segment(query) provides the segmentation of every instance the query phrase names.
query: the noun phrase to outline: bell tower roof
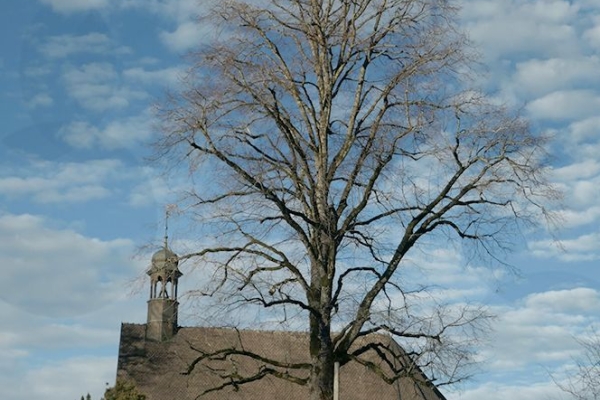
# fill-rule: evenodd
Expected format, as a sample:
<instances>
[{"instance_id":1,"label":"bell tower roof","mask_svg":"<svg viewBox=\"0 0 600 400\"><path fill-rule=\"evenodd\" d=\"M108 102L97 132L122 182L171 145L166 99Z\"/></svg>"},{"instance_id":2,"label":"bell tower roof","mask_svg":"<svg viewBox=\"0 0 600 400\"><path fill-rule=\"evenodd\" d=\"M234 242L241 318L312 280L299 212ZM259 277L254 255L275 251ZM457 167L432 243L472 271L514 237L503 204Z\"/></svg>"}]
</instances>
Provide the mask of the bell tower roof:
<instances>
[{"instance_id":1,"label":"bell tower roof","mask_svg":"<svg viewBox=\"0 0 600 400\"><path fill-rule=\"evenodd\" d=\"M163 271L167 273L171 273L176 271L179 272L178 269L179 259L176 253L169 249L165 242L165 244L163 248L154 253L151 260L151 264L150 268L147 273L150 275L156 272Z\"/></svg>"}]
</instances>

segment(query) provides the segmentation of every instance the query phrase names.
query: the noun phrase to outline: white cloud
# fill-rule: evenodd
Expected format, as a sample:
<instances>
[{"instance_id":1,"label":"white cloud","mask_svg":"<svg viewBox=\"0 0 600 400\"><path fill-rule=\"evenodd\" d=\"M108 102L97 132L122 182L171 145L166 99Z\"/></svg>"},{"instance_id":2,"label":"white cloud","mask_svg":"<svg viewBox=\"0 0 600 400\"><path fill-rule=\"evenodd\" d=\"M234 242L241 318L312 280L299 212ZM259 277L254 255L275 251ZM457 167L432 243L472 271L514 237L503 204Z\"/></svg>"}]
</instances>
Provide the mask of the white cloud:
<instances>
[{"instance_id":1,"label":"white cloud","mask_svg":"<svg viewBox=\"0 0 600 400\"><path fill-rule=\"evenodd\" d=\"M52 227L57 224L39 216L23 215L0 215L0 261L3 266L3 280L0 284L0 318L4 323L0 336L0 398L15 400L41 398L51 400L78 399L89 391L95 400L100 398L106 383L114 384L117 358L119 326L122 321L142 322L145 316L145 296L138 294L131 299L131 278L142 275L150 256L140 260L131 260L134 250L133 243L127 239L102 240L85 236L72 229Z\"/></svg>"},{"instance_id":2,"label":"white cloud","mask_svg":"<svg viewBox=\"0 0 600 400\"><path fill-rule=\"evenodd\" d=\"M127 200L129 205L133 207L137 207L152 206L156 208L158 204L162 207L168 204L176 204L182 193L186 193L189 188L189 182L185 176L181 175L174 177L166 178L161 172L149 167L145 167L140 173L148 179L134 186L130 192ZM191 241L188 249L194 249L198 243ZM165 214L159 214L159 218L163 218Z\"/></svg>"},{"instance_id":3,"label":"white cloud","mask_svg":"<svg viewBox=\"0 0 600 400\"><path fill-rule=\"evenodd\" d=\"M27 102L27 106L30 108L34 109L40 107L48 107L53 105L54 101L52 97L47 93L41 93L37 94Z\"/></svg>"},{"instance_id":4,"label":"white cloud","mask_svg":"<svg viewBox=\"0 0 600 400\"><path fill-rule=\"evenodd\" d=\"M66 143L75 148L91 149L96 144L99 138L102 138L102 134L99 129L86 122L80 121L74 121L60 129L59 135Z\"/></svg>"},{"instance_id":5,"label":"white cloud","mask_svg":"<svg viewBox=\"0 0 600 400\"><path fill-rule=\"evenodd\" d=\"M103 306L81 315L70 315L66 318L56 318L50 313L31 314L22 309L0 301L0 317L4 322L0 338L0 398L14 400L41 398L49 400L78 399L89 391L94 399L100 399L105 389L105 383L113 384L115 379L120 323L124 321L131 322L142 322L145 317L145 296L138 295L135 299L127 298L126 274L140 274L142 265L138 265L135 271L129 270L111 280L113 298L106 300ZM21 290L27 290L29 286L23 285ZM31 296L42 296L32 292Z\"/></svg>"},{"instance_id":6,"label":"white cloud","mask_svg":"<svg viewBox=\"0 0 600 400\"><path fill-rule=\"evenodd\" d=\"M600 106L600 95L592 90L563 90L554 92L535 100L528 104L527 109L532 117L541 120L555 120L553 121L584 119L595 114Z\"/></svg>"},{"instance_id":7,"label":"white cloud","mask_svg":"<svg viewBox=\"0 0 600 400\"><path fill-rule=\"evenodd\" d=\"M567 154L572 155L573 159L577 159L596 158L599 153L600 155L600 141L591 141L587 142L582 142L577 145L574 143L565 143L565 150L570 153Z\"/></svg>"},{"instance_id":8,"label":"white cloud","mask_svg":"<svg viewBox=\"0 0 600 400\"><path fill-rule=\"evenodd\" d=\"M216 4L218 5L219 0L204 0L201 2L197 0L122 0L120 5L125 8L135 8L142 9L160 16L165 17L178 22L184 22L195 19L203 10Z\"/></svg>"},{"instance_id":9,"label":"white cloud","mask_svg":"<svg viewBox=\"0 0 600 400\"><path fill-rule=\"evenodd\" d=\"M106 149L128 148L147 141L152 136L152 128L151 130L152 118L151 114L149 110L139 115L126 118L119 120L113 120L102 128L95 127L87 122L81 121L75 121L67 125L60 130L59 135L63 140L71 146L77 148L90 149L99 146Z\"/></svg>"},{"instance_id":10,"label":"white cloud","mask_svg":"<svg viewBox=\"0 0 600 400\"><path fill-rule=\"evenodd\" d=\"M540 309L551 312L572 314L581 313L597 313L600 309L600 297L595 289L581 287L568 290L561 290L549 291L541 293L534 293L526 297L525 302L526 307L540 310Z\"/></svg>"},{"instance_id":11,"label":"white cloud","mask_svg":"<svg viewBox=\"0 0 600 400\"><path fill-rule=\"evenodd\" d=\"M600 179L597 178L593 180L581 181L573 182L572 189L568 196L572 208L583 208L593 206L597 206L597 199L600 198Z\"/></svg>"},{"instance_id":12,"label":"white cloud","mask_svg":"<svg viewBox=\"0 0 600 400\"><path fill-rule=\"evenodd\" d=\"M583 143L587 135L591 135L590 129L596 122L595 117L577 122L570 126L569 130L574 133L565 139L566 143L565 148L567 152L573 146L577 150L573 152L569 152L575 161L562 167L551 170L550 175L552 179L564 194L564 209L557 210L562 228L581 227L585 225L593 225L600 217L600 206L597 201L600 196L600 164L591 149ZM562 259L583 256L585 260L595 256L589 254L581 255L557 253L552 250L551 255L558 256ZM544 250L540 248L539 255L543 255Z\"/></svg>"},{"instance_id":13,"label":"white cloud","mask_svg":"<svg viewBox=\"0 0 600 400\"><path fill-rule=\"evenodd\" d=\"M133 187L130 193L128 201L129 204L135 207L159 204L167 204L174 196L173 190L167 190L168 185L164 180L158 177L154 177L147 182L142 183ZM153 196L148 196L150 192Z\"/></svg>"},{"instance_id":14,"label":"white cloud","mask_svg":"<svg viewBox=\"0 0 600 400\"><path fill-rule=\"evenodd\" d=\"M73 98L83 107L89 110L99 112L111 109L124 109L128 107L131 101L145 99L149 96L146 92L132 89L130 87L119 85L118 80L118 74L111 63L89 63L78 68L71 66L67 67L63 73L62 79L65 83L67 92Z\"/></svg>"},{"instance_id":15,"label":"white cloud","mask_svg":"<svg viewBox=\"0 0 600 400\"><path fill-rule=\"evenodd\" d=\"M94 398L99 398L100 394L104 392L104 383L113 383L116 369L116 360L112 357L83 357L81 358L75 358L59 363L54 363L51 367L42 368L30 372L27 378L31 383L30 387L34 388L34 397L40 397L45 399L58 398L57 389L62 398L69 398L80 395L79 389L84 386L88 386L91 393L94 393ZM76 385L72 384L77 381Z\"/></svg>"},{"instance_id":16,"label":"white cloud","mask_svg":"<svg viewBox=\"0 0 600 400\"><path fill-rule=\"evenodd\" d=\"M212 7L219 6L219 0L205 0L201 2L194 0L174 0L170 1L162 0L129 0L121 4L126 8L135 8L142 9L168 19L175 22L175 28L171 30L163 30L159 33L159 37L163 44L171 50L178 53L182 53L213 39L217 31L210 20L206 19L199 23L199 17Z\"/></svg>"},{"instance_id":17,"label":"white cloud","mask_svg":"<svg viewBox=\"0 0 600 400\"><path fill-rule=\"evenodd\" d=\"M574 140L578 144L585 141L597 141L600 134L600 116L594 116L589 118L572 123L569 127L570 137L568 138Z\"/></svg>"},{"instance_id":18,"label":"white cloud","mask_svg":"<svg viewBox=\"0 0 600 400\"><path fill-rule=\"evenodd\" d=\"M184 21L193 18L199 14L204 7L210 7L211 4L218 3L218 0L205 0L201 1L195 0L84 0L40 0L41 3L51 6L54 11L58 13L67 14L107 9L135 9L142 10L177 21Z\"/></svg>"},{"instance_id":19,"label":"white cloud","mask_svg":"<svg viewBox=\"0 0 600 400\"><path fill-rule=\"evenodd\" d=\"M24 76L30 78L35 78L44 77L48 75L52 72L52 68L48 65L45 65L41 66L31 66L24 69L23 72Z\"/></svg>"},{"instance_id":20,"label":"white cloud","mask_svg":"<svg viewBox=\"0 0 600 400\"><path fill-rule=\"evenodd\" d=\"M569 182L576 180L594 177L600 173L600 162L593 159L579 161L563 167L553 169L552 176L560 181Z\"/></svg>"},{"instance_id":21,"label":"white cloud","mask_svg":"<svg viewBox=\"0 0 600 400\"><path fill-rule=\"evenodd\" d=\"M88 357L77 357L51 362L46 362L31 370L25 375L18 385L13 385L11 397L4 397L13 400L40 398L49 400L70 399L78 399L90 392L93 399L99 399L104 393L105 383L114 384L116 367L116 357Z\"/></svg>"},{"instance_id":22,"label":"white cloud","mask_svg":"<svg viewBox=\"0 0 600 400\"><path fill-rule=\"evenodd\" d=\"M210 32L203 28L197 23L193 21L189 21L181 23L174 31L168 32L164 31L160 33L160 39L169 49L175 52L184 52L198 46L210 37Z\"/></svg>"},{"instance_id":23,"label":"white cloud","mask_svg":"<svg viewBox=\"0 0 600 400\"><path fill-rule=\"evenodd\" d=\"M128 79L135 82L139 82L150 85L159 85L165 87L176 87L180 86L182 78L185 76L185 70L181 67L173 67L157 70L148 70L138 67L136 68L131 68L123 71L123 76Z\"/></svg>"},{"instance_id":24,"label":"white cloud","mask_svg":"<svg viewBox=\"0 0 600 400\"><path fill-rule=\"evenodd\" d=\"M106 283L103 289L106 294L103 303L96 307L94 285L90 286L78 279L80 275L77 270L89 268L96 269L98 264L83 265L88 259L81 259L82 264L77 265L76 260L67 261L76 273L67 275L71 279L75 279L80 286L76 292L62 293L52 293L49 289L39 294L37 285L20 284L18 289L39 300L45 296L51 306L55 296L66 299L71 295L79 296L81 291L87 291L88 295L82 302L85 308L82 313L56 312L50 307L47 311L43 308L32 310L12 301L12 305L3 301L4 297L0 295L0 319L4 322L0 337L0 398L14 400L21 399L42 398L50 400L76 399L90 391L94 399L99 399L104 390L106 382L113 384L115 376L120 323L124 321L131 322L142 322L145 317L145 296L138 294L131 299L130 279L134 276L141 276L149 256L141 262L126 260L126 264L121 264L122 259L118 252L107 256L102 271L114 270L106 277ZM40 275L45 273L50 285L56 280L50 275L65 272L61 267L40 269ZM72 252L72 257L79 257L84 250ZM47 260L44 266L48 267L53 260ZM64 262L63 256L55 261ZM28 253L21 257L32 257ZM92 252L96 245L92 242Z\"/></svg>"},{"instance_id":25,"label":"white cloud","mask_svg":"<svg viewBox=\"0 0 600 400\"><path fill-rule=\"evenodd\" d=\"M600 17L596 16L593 20L594 24L595 25L588 29L583 33L583 38L587 41L589 45L596 49L600 49Z\"/></svg>"},{"instance_id":26,"label":"white cloud","mask_svg":"<svg viewBox=\"0 0 600 400\"><path fill-rule=\"evenodd\" d=\"M473 253L478 250L472 247L472 243L445 241L437 237L427 244L421 243L417 250L411 252L406 260L412 265L405 265L404 270L408 267L414 268L417 272L416 276L405 276L406 271L401 272L403 281L425 283L432 286L432 291L442 303L459 301L480 302L484 304L490 302L499 286L512 279L510 268L494 262L482 255Z\"/></svg>"},{"instance_id":27,"label":"white cloud","mask_svg":"<svg viewBox=\"0 0 600 400\"><path fill-rule=\"evenodd\" d=\"M549 240L531 241L528 245L532 255L541 258L555 258L566 262L577 261L591 261L600 259L600 233L590 233L588 234L583 234L574 239L562 239L559 243ZM600 211L596 208L594 217L597 218Z\"/></svg>"},{"instance_id":28,"label":"white cloud","mask_svg":"<svg viewBox=\"0 0 600 400\"><path fill-rule=\"evenodd\" d=\"M35 162L28 166L17 171L7 171L0 175L0 196L7 198L29 197L34 201L40 203L64 203L83 202L105 198L111 195L111 190L107 188L105 184L109 179L118 178L122 163L117 160L104 159L106 160L93 160L83 163L69 163Z\"/></svg>"},{"instance_id":29,"label":"white cloud","mask_svg":"<svg viewBox=\"0 0 600 400\"><path fill-rule=\"evenodd\" d=\"M17 305L12 305L7 302L0 301L0 317L4 321L8 321L0 335L0 351L8 354L9 350L13 350L11 357L15 359L25 359L39 350L48 351L58 351L66 349L81 348L93 349L105 346L115 346L117 333L115 332L123 316L114 310L127 309L134 302L124 301L123 296L118 296L104 307L92 311L88 314L83 314L66 318L55 318L51 315L40 313L34 314L26 312ZM124 283L116 279L111 282L115 287L123 289ZM33 292L31 296L38 296ZM0 369L3 364L0 360Z\"/></svg>"},{"instance_id":30,"label":"white cloud","mask_svg":"<svg viewBox=\"0 0 600 400\"><path fill-rule=\"evenodd\" d=\"M79 0L40 0L41 3L51 6L54 11L59 13L68 14L78 12L94 10L98 10L106 7L110 4L109 0L87 0L83 1Z\"/></svg>"},{"instance_id":31,"label":"white cloud","mask_svg":"<svg viewBox=\"0 0 600 400\"><path fill-rule=\"evenodd\" d=\"M530 294L512 306L491 307L491 311L499 316L493 325L494 331L489 339L491 346L481 349L480 356L489 372L496 374L507 373L516 373L527 370L533 374L533 369L544 370L542 366L561 365L569 362L582 350L575 339L589 330L598 321L596 317L600 309L600 301L598 291L589 288L579 287L566 290L556 290Z\"/></svg>"},{"instance_id":32,"label":"white cloud","mask_svg":"<svg viewBox=\"0 0 600 400\"><path fill-rule=\"evenodd\" d=\"M46 350L67 349L77 347L98 347L106 345L113 345L115 337L115 329L109 329L102 327L83 326L79 324L67 324L62 322L50 320L43 325L43 336L39 336L32 332L25 332L20 335L15 334L16 337L12 344L16 348L41 348ZM15 318L16 314L11 317Z\"/></svg>"},{"instance_id":33,"label":"white cloud","mask_svg":"<svg viewBox=\"0 0 600 400\"><path fill-rule=\"evenodd\" d=\"M600 68L600 59L596 56L588 56L590 57L570 58L534 59L521 62L516 64L516 71L512 81L515 89L527 97L544 95L558 90L571 89L575 86L588 88L591 83L600 81L600 77L597 72Z\"/></svg>"},{"instance_id":34,"label":"white cloud","mask_svg":"<svg viewBox=\"0 0 600 400\"><path fill-rule=\"evenodd\" d=\"M107 35L100 33L91 33L79 36L73 35L68 35L52 36L47 39L44 44L40 45L39 51L47 57L54 58L65 58L77 53L85 53L104 54L109 52L112 47L111 41Z\"/></svg>"},{"instance_id":35,"label":"white cloud","mask_svg":"<svg viewBox=\"0 0 600 400\"><path fill-rule=\"evenodd\" d=\"M133 251L133 243L127 239L115 239L106 241L85 236L71 229L52 227L52 223L43 217L29 214L6 214L0 216L0 263L3 267L3 278L0 282L0 298L10 304L27 311L47 316L73 316L95 310L110 303L119 287L107 286L108 279L115 276L126 276L132 273L135 265L129 256Z\"/></svg>"},{"instance_id":36,"label":"white cloud","mask_svg":"<svg viewBox=\"0 0 600 400\"><path fill-rule=\"evenodd\" d=\"M561 227L565 229L569 228L580 227L587 225L594 224L600 217L600 206L592 206L581 210L567 209L559 210L557 213L559 218L561 222ZM583 256L586 260L590 256ZM544 255L540 253L539 255ZM551 254L555 254L554 252Z\"/></svg>"},{"instance_id":37,"label":"white cloud","mask_svg":"<svg viewBox=\"0 0 600 400\"><path fill-rule=\"evenodd\" d=\"M490 400L524 399L531 400L560 400L564 394L559 389L554 382L530 382L518 384L491 382L485 383L469 390L465 390L464 392L446 396L450 400L479 400L483 399Z\"/></svg>"},{"instance_id":38,"label":"white cloud","mask_svg":"<svg viewBox=\"0 0 600 400\"><path fill-rule=\"evenodd\" d=\"M550 377L550 373L559 379L563 378L566 368L583 350L576 339L585 337L598 320L597 316L600 310L600 293L596 290L585 287L578 287L567 290L553 290L530 294L510 305L494 306L490 310L499 316L493 323L493 332L489 340L489 345L481 348L478 355L487 378L484 383L465 384L466 388L461 391L447 394L447 398L456 400L493 399L530 399L535 400L560 399L563 394Z\"/></svg>"},{"instance_id":39,"label":"white cloud","mask_svg":"<svg viewBox=\"0 0 600 400\"><path fill-rule=\"evenodd\" d=\"M543 58L555 56L572 56L579 51L577 32L573 24L577 21L579 9L577 5L564 0L518 0L496 1L464 0L461 14L466 28L472 40L480 45L489 60L493 62L511 55L521 55L526 54Z\"/></svg>"}]
</instances>

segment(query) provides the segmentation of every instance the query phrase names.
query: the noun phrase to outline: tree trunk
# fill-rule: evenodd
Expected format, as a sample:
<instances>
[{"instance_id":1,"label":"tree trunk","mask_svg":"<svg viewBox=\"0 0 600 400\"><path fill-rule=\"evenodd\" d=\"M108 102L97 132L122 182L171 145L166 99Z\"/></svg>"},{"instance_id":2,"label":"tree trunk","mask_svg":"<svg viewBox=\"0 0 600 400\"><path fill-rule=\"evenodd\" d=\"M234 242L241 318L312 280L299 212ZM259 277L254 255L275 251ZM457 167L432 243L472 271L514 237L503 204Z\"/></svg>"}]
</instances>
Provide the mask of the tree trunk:
<instances>
[{"instance_id":1,"label":"tree trunk","mask_svg":"<svg viewBox=\"0 0 600 400\"><path fill-rule=\"evenodd\" d=\"M334 371L333 348L331 337L329 324L325 324L319 318L313 317L311 319L310 344L310 351L312 368L310 374L310 400L333 400Z\"/></svg>"}]
</instances>

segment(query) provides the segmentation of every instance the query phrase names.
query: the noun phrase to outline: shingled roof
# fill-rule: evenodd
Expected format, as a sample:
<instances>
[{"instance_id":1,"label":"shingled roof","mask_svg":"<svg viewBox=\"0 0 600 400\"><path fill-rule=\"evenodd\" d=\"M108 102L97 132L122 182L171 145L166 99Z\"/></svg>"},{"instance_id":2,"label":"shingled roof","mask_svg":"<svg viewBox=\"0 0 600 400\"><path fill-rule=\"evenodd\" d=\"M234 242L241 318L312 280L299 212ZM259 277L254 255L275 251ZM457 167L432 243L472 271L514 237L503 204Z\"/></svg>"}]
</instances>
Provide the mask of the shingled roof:
<instances>
[{"instance_id":1,"label":"shingled roof","mask_svg":"<svg viewBox=\"0 0 600 400\"><path fill-rule=\"evenodd\" d=\"M285 362L304 363L308 361L308 337L306 333L294 332L241 330L225 328L191 327L179 328L176 335L168 341L159 342L146 339L146 325L132 324L122 324L117 375L118 380L132 381L141 393L145 394L148 400L180 400L197 399L201 393L231 381L227 376L234 374L238 377L253 376L264 367L264 363L245 356L235 355L222 360L206 359L196 364L194 369L188 373L190 365L202 355L229 348L248 351ZM425 376L417 369L412 369L411 376L403 377L392 384L386 383L367 367L354 360L340 367L340 399L347 400L387 399L404 400L445 400L444 396L434 387L427 384ZM206 400L268 400L272 399L299 400L308 398L308 388L271 376L267 376L262 379L237 386L227 386L221 390L207 393L199 399ZM389 341L396 346L397 351L402 351L391 339L382 335L373 335L368 341ZM375 359L374 352L365 352L363 357ZM280 372L286 373L285 369L277 367ZM295 375L299 372L289 371Z\"/></svg>"}]
</instances>

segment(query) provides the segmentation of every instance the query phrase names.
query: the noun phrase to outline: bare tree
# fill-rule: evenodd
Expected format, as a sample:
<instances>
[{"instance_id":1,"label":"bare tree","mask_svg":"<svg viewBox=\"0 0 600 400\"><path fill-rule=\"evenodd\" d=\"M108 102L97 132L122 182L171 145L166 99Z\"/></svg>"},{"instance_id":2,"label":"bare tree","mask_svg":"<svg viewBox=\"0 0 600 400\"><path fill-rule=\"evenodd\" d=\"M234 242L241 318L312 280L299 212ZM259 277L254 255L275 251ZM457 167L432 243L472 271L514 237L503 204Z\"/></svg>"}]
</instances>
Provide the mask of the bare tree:
<instances>
[{"instance_id":1,"label":"bare tree","mask_svg":"<svg viewBox=\"0 0 600 400\"><path fill-rule=\"evenodd\" d=\"M488 316L481 308L450 308L424 297L427 282L407 282L402 275L408 254L426 240L460 240L473 244L479 253L498 259L522 224L536 221L544 212L543 202L555 194L544 178L544 138L531 133L527 122L469 87L474 57L466 37L456 28L456 7L449 0L272 0L256 2L224 1L202 22L218 23L218 39L198 50L186 90L173 96L161 112L164 133L157 147L166 155L185 157L201 189L190 192L189 205L205 224L218 223L218 245L198 249L182 257L200 262L213 279L197 293L219 297L231 307L256 306L272 310L273 315L306 317L310 338L310 364L286 364L280 360L262 360L271 365L260 372L310 386L311 399L332 399L334 363L359 359L365 348L356 345L362 337L377 332L393 335L424 370L436 375L438 385L462 380L459 367L470 362L465 336ZM230 376L229 383L236 386L261 377ZM409 372L397 371L383 378L390 382ZM278 373L277 367L286 367L286 374Z\"/></svg>"},{"instance_id":2,"label":"bare tree","mask_svg":"<svg viewBox=\"0 0 600 400\"><path fill-rule=\"evenodd\" d=\"M600 399L600 336L596 330L589 338L579 341L583 351L583 355L575 360L575 367L569 377L565 380L560 380L555 377L553 379L559 388L570 395L575 399L580 400L595 400Z\"/></svg>"}]
</instances>

